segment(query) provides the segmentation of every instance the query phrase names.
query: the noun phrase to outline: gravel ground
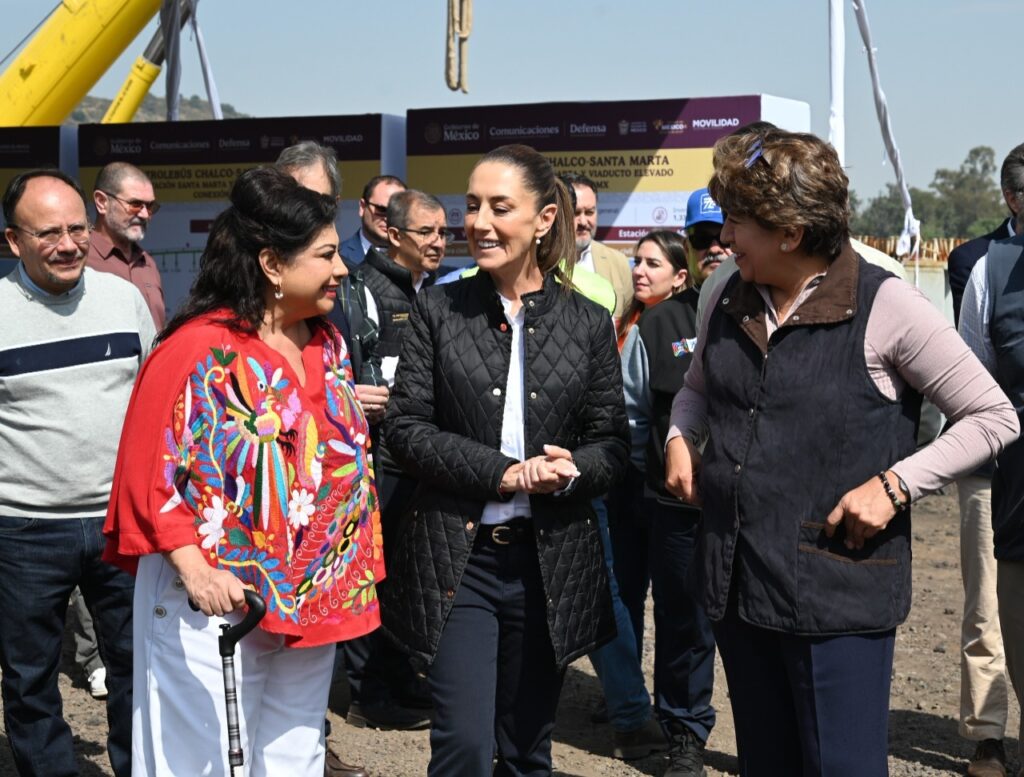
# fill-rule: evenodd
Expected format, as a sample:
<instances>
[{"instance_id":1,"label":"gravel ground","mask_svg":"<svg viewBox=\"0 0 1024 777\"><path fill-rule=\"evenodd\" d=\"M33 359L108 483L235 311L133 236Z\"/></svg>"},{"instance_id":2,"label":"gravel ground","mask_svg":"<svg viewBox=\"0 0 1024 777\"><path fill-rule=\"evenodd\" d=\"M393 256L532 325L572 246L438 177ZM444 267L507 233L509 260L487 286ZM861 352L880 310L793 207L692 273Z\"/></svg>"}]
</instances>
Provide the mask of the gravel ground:
<instances>
[{"instance_id":1,"label":"gravel ground","mask_svg":"<svg viewBox=\"0 0 1024 777\"><path fill-rule=\"evenodd\" d=\"M928 499L916 507L914 531L914 605L909 620L898 630L890 710L890 773L896 777L926 777L962 774L973 746L958 737L957 724L959 697L959 624L963 595L959 576L958 521L955 491ZM579 661L569 669L563 691L554 744L555 774L561 777L630 777L663 774L666 759L659 756L624 764L610 758L612 729L591 724L588 717L600 698L600 688L588 661ZM429 752L427 732L382 732L353 728L344 723L346 688L337 686L332 696L332 743L343 756L366 764L375 777L411 777L424 774ZM64 668L60 680L65 702L65 713L76 736L82 777L98 777L111 774L105 753L105 713L103 704L92 699L85 690L84 679L72 667L70 651L66 646ZM708 743L707 762L710 777L737 774L733 730L724 678L719 665L716 676L715 704L719 712L718 723ZM6 739L0 745L0 775L15 775ZM648 650L643 663L650 687L654 655ZM1016 704L1012 704L1009 732L1017 733L1019 719ZM1016 739L1007 739L1007 750L1016 764ZM647 647L653 647L651 619L649 615Z\"/></svg>"}]
</instances>

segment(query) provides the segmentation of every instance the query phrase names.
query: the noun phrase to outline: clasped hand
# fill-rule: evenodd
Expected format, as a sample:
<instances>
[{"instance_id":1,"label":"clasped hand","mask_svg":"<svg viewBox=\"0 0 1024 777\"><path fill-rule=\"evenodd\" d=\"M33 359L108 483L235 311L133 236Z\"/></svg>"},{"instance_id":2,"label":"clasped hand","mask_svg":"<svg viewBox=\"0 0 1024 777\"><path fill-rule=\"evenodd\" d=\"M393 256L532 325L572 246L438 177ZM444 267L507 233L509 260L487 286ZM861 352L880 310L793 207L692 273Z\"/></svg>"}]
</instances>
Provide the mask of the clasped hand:
<instances>
[{"instance_id":1,"label":"clasped hand","mask_svg":"<svg viewBox=\"0 0 1024 777\"><path fill-rule=\"evenodd\" d=\"M571 452L558 446L543 445L544 455L532 457L523 462L518 462L507 469L502 479L500 490L506 493L520 491L533 494L549 494L566 488L574 478L579 477L580 473L573 462Z\"/></svg>"},{"instance_id":2,"label":"clasped hand","mask_svg":"<svg viewBox=\"0 0 1024 777\"><path fill-rule=\"evenodd\" d=\"M385 416L389 395L389 390L387 386L376 386L364 384L356 384L355 389L356 397L363 408L364 414L371 425L375 425L381 422Z\"/></svg>"}]
</instances>

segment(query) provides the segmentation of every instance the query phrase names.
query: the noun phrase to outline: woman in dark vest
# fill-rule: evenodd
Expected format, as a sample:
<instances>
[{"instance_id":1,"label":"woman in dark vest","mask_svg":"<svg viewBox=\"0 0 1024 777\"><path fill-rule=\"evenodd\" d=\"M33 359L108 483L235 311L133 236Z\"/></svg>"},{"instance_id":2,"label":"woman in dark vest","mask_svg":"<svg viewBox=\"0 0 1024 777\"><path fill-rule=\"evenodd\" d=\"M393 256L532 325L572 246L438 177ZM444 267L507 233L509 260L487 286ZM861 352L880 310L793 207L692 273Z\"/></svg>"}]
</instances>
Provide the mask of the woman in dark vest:
<instances>
[{"instance_id":1,"label":"woman in dark vest","mask_svg":"<svg viewBox=\"0 0 1024 777\"><path fill-rule=\"evenodd\" d=\"M655 631L654 690L656 712L669 740L670 775L701 774L704 745L715 723L715 711L711 704L714 672L714 640L709 623L698 602L684 591L694 554L700 511L671 496L665 489L663 444L668 430L672 399L680 388L696 342L696 313L698 294L689 277L685 238L673 231L655 229L638 242L633 259L634 298L621 319L618 330L627 411L632 435L631 461L624 478L608 495L610 533L615 575L622 600L629 611L638 649L642 653L645 608L649 588L653 592Z\"/></svg>"},{"instance_id":2,"label":"woman in dark vest","mask_svg":"<svg viewBox=\"0 0 1024 777\"><path fill-rule=\"evenodd\" d=\"M917 289L859 258L850 246L848 182L833 148L814 136L772 130L728 137L716 144L710 193L728 215L721 235L734 252L738 270L713 296L692 363L674 403L665 457L668 489L686 501L703 505L701 591L727 673L742 775L844 775L864 777L887 774L887 713L895 631L911 607L910 504L992 457L1018 433L1011 405L952 327ZM922 393L954 422L935 442L917 452L915 442ZM697 446L708 440L702 459Z\"/></svg>"},{"instance_id":3,"label":"woman in dark vest","mask_svg":"<svg viewBox=\"0 0 1024 777\"><path fill-rule=\"evenodd\" d=\"M381 600L387 632L428 668L434 708L429 776L476 777L493 775L551 775L551 738L563 672L567 664L613 637L614 627L603 549L591 500L605 493L627 463L628 429L612 323L607 312L572 289L567 276L575 253L573 216L568 193L545 158L531 148L515 144L490 151L474 167L468 184L465 224L470 251L480 271L472 277L428 289L415 297L384 430L395 460L418 482L413 511L402 520Z\"/></svg>"}]
</instances>

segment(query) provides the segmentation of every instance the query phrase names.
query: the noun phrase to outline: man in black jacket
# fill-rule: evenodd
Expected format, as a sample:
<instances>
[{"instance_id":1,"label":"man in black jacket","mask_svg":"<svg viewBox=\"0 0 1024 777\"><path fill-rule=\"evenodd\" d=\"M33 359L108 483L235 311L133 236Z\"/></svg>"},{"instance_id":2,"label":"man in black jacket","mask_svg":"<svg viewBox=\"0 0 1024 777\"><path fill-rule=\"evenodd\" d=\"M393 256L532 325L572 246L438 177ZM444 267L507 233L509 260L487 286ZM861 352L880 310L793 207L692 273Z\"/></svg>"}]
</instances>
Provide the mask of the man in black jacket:
<instances>
[{"instance_id":1,"label":"man in black jacket","mask_svg":"<svg viewBox=\"0 0 1024 777\"><path fill-rule=\"evenodd\" d=\"M988 464L957 482L961 522L961 572L965 595L961 631L961 684L960 735L978 743L966 772L974 777L1005 774L1005 755L1002 742L1008 716L1008 692L1004 646L997 610L997 565L995 560L991 509L993 465ZM960 245L948 257L948 270L955 320L960 324L961 304L973 267L989 253L990 244L1024 233L1024 219L1020 215L1024 206L1024 144L1020 144L1008 154L1001 167L1001 189L1011 216L994 231ZM976 346L969 338L968 345Z\"/></svg>"},{"instance_id":2,"label":"man in black jacket","mask_svg":"<svg viewBox=\"0 0 1024 777\"><path fill-rule=\"evenodd\" d=\"M364 282L367 293L366 318L376 326L375 352L381 363L381 378L385 387L393 384L402 342L408 330L409 314L416 294L434 281L449 238L444 207L435 197L417 190L401 190L392 195L387 206L388 254L371 248L356 275ZM391 729L420 728L428 723L422 708L430 706L425 687L416 680L406 657L388 642L377 635L369 636L345 643L344 650L353 699L347 719L352 725ZM394 532L410 501L416 481L406 476L391 458L378 426L372 427L376 481L380 504L385 556L387 560L395 542Z\"/></svg>"}]
</instances>

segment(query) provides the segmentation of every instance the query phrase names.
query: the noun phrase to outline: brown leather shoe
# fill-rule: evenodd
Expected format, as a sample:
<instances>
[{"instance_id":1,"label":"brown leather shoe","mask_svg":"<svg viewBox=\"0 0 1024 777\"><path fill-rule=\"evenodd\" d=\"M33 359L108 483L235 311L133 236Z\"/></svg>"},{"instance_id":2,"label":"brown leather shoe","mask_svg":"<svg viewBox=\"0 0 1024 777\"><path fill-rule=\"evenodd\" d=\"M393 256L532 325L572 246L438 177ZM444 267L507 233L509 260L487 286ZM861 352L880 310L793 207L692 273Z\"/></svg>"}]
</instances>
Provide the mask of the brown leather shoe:
<instances>
[{"instance_id":1,"label":"brown leather shoe","mask_svg":"<svg viewBox=\"0 0 1024 777\"><path fill-rule=\"evenodd\" d=\"M325 765L325 769L324 773L325 777L369 777L369 774L363 766L357 766L348 764L342 761L328 744L326 752Z\"/></svg>"},{"instance_id":2,"label":"brown leather shoe","mask_svg":"<svg viewBox=\"0 0 1024 777\"><path fill-rule=\"evenodd\" d=\"M1006 766L1006 756L1002 741L997 739L986 739L979 742L968 766L966 774L970 777L1006 777L1007 773Z\"/></svg>"}]
</instances>

